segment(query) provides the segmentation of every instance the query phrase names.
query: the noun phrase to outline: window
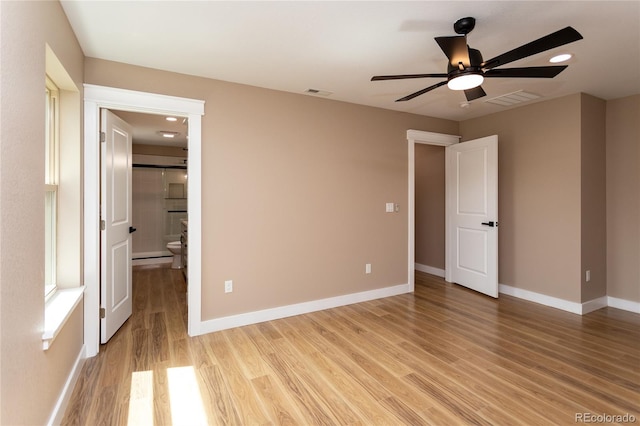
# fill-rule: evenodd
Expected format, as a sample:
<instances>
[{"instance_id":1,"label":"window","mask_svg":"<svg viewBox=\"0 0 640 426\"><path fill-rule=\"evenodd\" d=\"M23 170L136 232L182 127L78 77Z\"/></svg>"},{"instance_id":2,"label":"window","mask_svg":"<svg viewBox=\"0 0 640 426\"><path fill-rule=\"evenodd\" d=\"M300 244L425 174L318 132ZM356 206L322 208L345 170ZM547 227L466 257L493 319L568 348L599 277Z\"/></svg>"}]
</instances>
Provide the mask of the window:
<instances>
[{"instance_id":1,"label":"window","mask_svg":"<svg viewBox=\"0 0 640 426\"><path fill-rule=\"evenodd\" d=\"M59 110L59 91L55 84L47 76L45 88L45 109L46 113L45 130L45 233L45 297L51 295L56 288L57 280L56 266L58 195L58 172Z\"/></svg>"},{"instance_id":2,"label":"window","mask_svg":"<svg viewBox=\"0 0 640 426\"><path fill-rule=\"evenodd\" d=\"M48 350L83 298L81 234L82 222L82 187L81 97L77 86L51 48L46 44L45 52L44 117L44 154L44 240L44 309L43 350Z\"/></svg>"}]
</instances>

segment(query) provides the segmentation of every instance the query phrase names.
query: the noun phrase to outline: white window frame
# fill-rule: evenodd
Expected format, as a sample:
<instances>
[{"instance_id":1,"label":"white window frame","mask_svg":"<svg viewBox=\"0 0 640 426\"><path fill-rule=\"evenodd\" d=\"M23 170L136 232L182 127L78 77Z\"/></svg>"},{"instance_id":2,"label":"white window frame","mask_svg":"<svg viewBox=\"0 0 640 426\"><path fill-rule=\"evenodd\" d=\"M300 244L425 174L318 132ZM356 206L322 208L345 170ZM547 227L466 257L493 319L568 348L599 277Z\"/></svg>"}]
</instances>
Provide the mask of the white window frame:
<instances>
[{"instance_id":1,"label":"white window frame","mask_svg":"<svg viewBox=\"0 0 640 426\"><path fill-rule=\"evenodd\" d=\"M57 288L57 239L58 205L59 159L60 115L60 102L59 89L47 75L45 81L45 108L46 112L45 137L45 180L44 184L45 196L45 275L44 292L45 300L52 296Z\"/></svg>"}]
</instances>

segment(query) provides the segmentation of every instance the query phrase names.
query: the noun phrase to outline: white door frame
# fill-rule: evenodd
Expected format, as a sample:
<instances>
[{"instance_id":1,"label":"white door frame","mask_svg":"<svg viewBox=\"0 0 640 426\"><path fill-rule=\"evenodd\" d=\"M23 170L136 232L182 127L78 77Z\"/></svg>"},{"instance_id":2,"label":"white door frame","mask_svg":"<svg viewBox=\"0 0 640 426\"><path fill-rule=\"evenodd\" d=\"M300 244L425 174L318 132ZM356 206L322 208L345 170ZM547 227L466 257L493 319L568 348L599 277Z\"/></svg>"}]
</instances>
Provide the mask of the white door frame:
<instances>
[{"instance_id":1,"label":"white door frame","mask_svg":"<svg viewBox=\"0 0 640 426\"><path fill-rule=\"evenodd\" d=\"M188 184L189 202L188 211L189 229L188 310L188 333L192 336L201 334L201 159L201 118L204 113L204 101L93 85L84 84L84 223L83 227L84 257L84 340L87 357L96 356L99 350L100 332L99 310L100 306L100 141L100 109L104 108L137 112L180 116L188 118L188 154L189 176Z\"/></svg>"},{"instance_id":2,"label":"white door frame","mask_svg":"<svg viewBox=\"0 0 640 426\"><path fill-rule=\"evenodd\" d=\"M411 292L415 291L415 143L440 146L444 147L459 143L461 136L414 130L407 130L408 152L408 220L409 224L408 229L408 280ZM445 261L445 268L447 267Z\"/></svg>"}]
</instances>

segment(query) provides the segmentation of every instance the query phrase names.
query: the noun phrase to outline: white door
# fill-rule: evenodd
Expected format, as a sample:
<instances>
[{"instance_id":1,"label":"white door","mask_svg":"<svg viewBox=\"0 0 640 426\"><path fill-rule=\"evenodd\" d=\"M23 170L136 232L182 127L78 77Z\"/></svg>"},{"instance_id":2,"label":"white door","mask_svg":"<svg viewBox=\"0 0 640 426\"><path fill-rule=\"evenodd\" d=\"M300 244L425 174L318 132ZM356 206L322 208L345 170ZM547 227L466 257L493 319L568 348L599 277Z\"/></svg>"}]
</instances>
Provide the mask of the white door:
<instances>
[{"instance_id":1,"label":"white door","mask_svg":"<svg viewBox=\"0 0 640 426\"><path fill-rule=\"evenodd\" d=\"M106 343L131 315L132 310L131 230L132 216L131 198L132 182L132 167L131 158L132 136L130 125L104 108L101 112L101 130L102 134L101 153L101 299L101 343Z\"/></svg>"},{"instance_id":2,"label":"white door","mask_svg":"<svg viewBox=\"0 0 640 426\"><path fill-rule=\"evenodd\" d=\"M446 280L456 283L493 297L498 297L498 162L497 153L498 137L496 135L448 146L445 151L446 195Z\"/></svg>"}]
</instances>

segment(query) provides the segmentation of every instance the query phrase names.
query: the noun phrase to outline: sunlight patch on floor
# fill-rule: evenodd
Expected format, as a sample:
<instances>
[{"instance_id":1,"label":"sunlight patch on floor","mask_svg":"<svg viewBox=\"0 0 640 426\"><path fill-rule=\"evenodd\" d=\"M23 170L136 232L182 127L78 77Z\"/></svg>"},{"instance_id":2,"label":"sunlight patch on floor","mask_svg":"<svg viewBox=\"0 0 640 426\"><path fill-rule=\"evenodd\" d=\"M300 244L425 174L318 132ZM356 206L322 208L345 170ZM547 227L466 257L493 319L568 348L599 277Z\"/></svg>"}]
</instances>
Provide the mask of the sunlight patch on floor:
<instances>
[{"instance_id":1,"label":"sunlight patch on floor","mask_svg":"<svg viewBox=\"0 0 640 426\"><path fill-rule=\"evenodd\" d=\"M132 426L145 425L154 425L153 406L153 371L139 371L132 373L129 406L128 425Z\"/></svg>"},{"instance_id":2,"label":"sunlight patch on floor","mask_svg":"<svg viewBox=\"0 0 640 426\"><path fill-rule=\"evenodd\" d=\"M167 373L170 399L171 415L173 425L195 426L200 425L206 426L208 422L193 366L168 368Z\"/></svg>"}]
</instances>

